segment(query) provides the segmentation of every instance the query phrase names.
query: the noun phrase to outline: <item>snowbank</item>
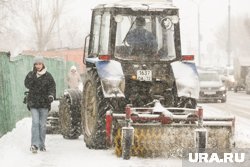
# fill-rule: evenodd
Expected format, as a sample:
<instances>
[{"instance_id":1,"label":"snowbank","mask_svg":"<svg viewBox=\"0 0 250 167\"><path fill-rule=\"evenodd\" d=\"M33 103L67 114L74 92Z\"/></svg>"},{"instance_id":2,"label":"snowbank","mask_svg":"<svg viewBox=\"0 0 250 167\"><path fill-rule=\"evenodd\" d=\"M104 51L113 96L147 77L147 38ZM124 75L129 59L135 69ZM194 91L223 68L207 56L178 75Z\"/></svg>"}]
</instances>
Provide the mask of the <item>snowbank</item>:
<instances>
[{"instance_id":1,"label":"snowbank","mask_svg":"<svg viewBox=\"0 0 250 167\"><path fill-rule=\"evenodd\" d=\"M46 143L47 147L47 152L40 152L40 150L37 154L33 154L29 151L30 143L30 136L31 118L25 118L17 123L15 129L3 136L0 140L0 166L3 167L70 167L68 166L76 167L80 166L91 167L134 167L177 167L182 165L182 161L178 159L166 159L162 158L148 159L133 157L129 160L124 160L115 156L113 150L91 150L85 147L82 135L78 140L69 140L63 139L62 135L47 135Z\"/></svg>"}]
</instances>

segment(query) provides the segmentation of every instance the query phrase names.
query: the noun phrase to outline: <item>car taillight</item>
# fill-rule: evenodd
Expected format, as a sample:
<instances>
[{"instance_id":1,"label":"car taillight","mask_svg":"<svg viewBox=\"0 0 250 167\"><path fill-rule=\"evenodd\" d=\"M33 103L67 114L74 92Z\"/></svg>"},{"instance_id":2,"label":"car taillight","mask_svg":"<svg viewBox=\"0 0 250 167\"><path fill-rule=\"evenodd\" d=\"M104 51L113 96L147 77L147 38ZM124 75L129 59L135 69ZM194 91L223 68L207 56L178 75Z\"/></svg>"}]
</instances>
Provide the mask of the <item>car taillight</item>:
<instances>
[{"instance_id":1,"label":"car taillight","mask_svg":"<svg viewBox=\"0 0 250 167\"><path fill-rule=\"evenodd\" d=\"M99 59L102 60L107 61L111 60L111 55L99 55Z\"/></svg>"},{"instance_id":2,"label":"car taillight","mask_svg":"<svg viewBox=\"0 0 250 167\"><path fill-rule=\"evenodd\" d=\"M193 61L194 59L194 55L182 55L182 61Z\"/></svg>"}]
</instances>

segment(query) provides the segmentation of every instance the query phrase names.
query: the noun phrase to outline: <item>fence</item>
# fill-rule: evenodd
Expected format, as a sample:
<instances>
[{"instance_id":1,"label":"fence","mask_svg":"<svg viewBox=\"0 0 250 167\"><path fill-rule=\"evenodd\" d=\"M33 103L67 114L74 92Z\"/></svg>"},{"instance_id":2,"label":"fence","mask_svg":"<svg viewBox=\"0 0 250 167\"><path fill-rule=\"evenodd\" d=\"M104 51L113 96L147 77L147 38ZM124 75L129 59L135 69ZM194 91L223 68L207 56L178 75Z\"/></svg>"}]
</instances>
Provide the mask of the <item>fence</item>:
<instances>
[{"instance_id":1,"label":"fence","mask_svg":"<svg viewBox=\"0 0 250 167\"><path fill-rule=\"evenodd\" d=\"M15 127L16 122L25 117L30 115L25 104L23 104L24 93L26 89L24 85L24 80L28 72L32 70L33 64L33 56L27 56L23 55L12 58L5 52L0 52L0 137ZM64 79L70 66L74 64L73 62L66 62L62 59L56 58L45 58L45 63L49 72L51 73L55 80L56 84L57 93L57 97L60 97L63 93L64 89L66 88L65 79Z\"/></svg>"}]
</instances>

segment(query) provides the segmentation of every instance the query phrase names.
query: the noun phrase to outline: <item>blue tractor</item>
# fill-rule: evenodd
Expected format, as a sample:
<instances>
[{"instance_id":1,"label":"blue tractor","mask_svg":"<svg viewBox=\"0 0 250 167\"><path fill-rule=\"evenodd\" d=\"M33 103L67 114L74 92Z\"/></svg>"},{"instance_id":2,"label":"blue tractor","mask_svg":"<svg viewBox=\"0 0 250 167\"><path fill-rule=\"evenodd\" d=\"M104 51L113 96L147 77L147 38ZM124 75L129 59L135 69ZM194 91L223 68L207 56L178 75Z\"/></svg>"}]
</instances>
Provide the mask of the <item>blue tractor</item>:
<instances>
[{"instance_id":1,"label":"blue tractor","mask_svg":"<svg viewBox=\"0 0 250 167\"><path fill-rule=\"evenodd\" d=\"M199 142L195 143L195 130L203 126L202 109L197 107L196 99L199 95L199 81L196 67L193 61L194 56L190 55L182 56L181 51L180 25L178 8L165 1L154 3L135 1L124 1L115 3L98 5L93 9L90 35L85 38L83 63L87 66L84 78L83 91L68 90L63 99L60 109L62 133L65 138L77 138L82 133L87 147L91 149L106 149L114 146L117 155L129 160L131 155L140 156L174 155L181 156L180 149L194 147L205 147L206 143L210 146L215 145L206 138L208 132L202 130ZM232 135L232 118L229 124L221 127L227 132L221 140L216 143L222 147L229 147L230 143L229 139ZM219 135L214 132L215 139Z\"/></svg>"}]
</instances>

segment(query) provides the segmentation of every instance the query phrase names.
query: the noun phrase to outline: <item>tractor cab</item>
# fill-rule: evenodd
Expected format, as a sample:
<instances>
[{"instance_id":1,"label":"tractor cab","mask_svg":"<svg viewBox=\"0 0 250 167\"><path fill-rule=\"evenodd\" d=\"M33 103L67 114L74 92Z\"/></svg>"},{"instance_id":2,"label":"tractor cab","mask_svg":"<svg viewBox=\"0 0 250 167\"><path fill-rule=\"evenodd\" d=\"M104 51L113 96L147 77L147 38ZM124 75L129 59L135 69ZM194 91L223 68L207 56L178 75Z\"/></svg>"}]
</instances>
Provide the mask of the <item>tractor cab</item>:
<instances>
[{"instance_id":1,"label":"tractor cab","mask_svg":"<svg viewBox=\"0 0 250 167\"><path fill-rule=\"evenodd\" d=\"M97 57L102 60L107 60L114 59L120 61L132 60L133 61L172 61L180 58L181 53L178 9L173 6L169 3L164 2L158 4L142 3L130 3L122 2L108 5L105 4L95 7L93 11L92 18L91 30L88 49L85 50L85 54L89 57Z\"/></svg>"},{"instance_id":2,"label":"tractor cab","mask_svg":"<svg viewBox=\"0 0 250 167\"><path fill-rule=\"evenodd\" d=\"M161 99L161 103L165 106L188 106L194 108L196 107L196 99L199 93L198 76L194 63L183 63L183 58L181 55L180 30L178 9L170 3L166 1L159 1L158 3L142 2L124 1L112 4L105 4L99 5L93 9L92 16L91 30L90 34L85 40L84 52L86 56L84 60L88 69L96 68L99 77L100 77L105 98L116 97L125 97L127 102L137 106L143 106L151 102L155 99ZM180 74L180 71L185 71L185 74Z\"/></svg>"}]
</instances>

